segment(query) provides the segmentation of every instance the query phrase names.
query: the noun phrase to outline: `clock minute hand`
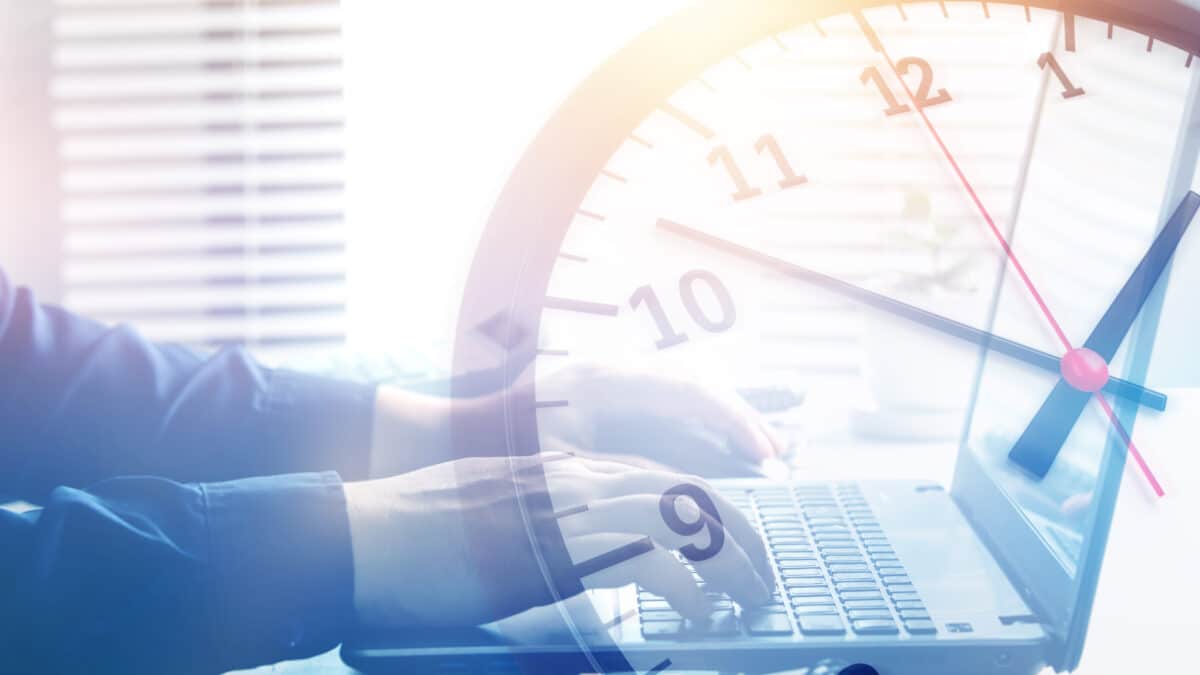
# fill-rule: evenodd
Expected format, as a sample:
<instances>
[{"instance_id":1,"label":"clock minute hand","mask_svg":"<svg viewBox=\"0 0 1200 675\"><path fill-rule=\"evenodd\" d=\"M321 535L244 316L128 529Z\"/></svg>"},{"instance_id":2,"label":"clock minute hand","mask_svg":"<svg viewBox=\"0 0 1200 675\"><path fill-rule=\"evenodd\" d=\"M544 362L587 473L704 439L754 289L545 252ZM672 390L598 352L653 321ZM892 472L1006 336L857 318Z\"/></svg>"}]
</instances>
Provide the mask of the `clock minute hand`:
<instances>
[{"instance_id":1,"label":"clock minute hand","mask_svg":"<svg viewBox=\"0 0 1200 675\"><path fill-rule=\"evenodd\" d=\"M1174 212L1085 342L1084 347L1103 359L1105 368L1116 353L1200 207L1200 194L1189 192ZM1056 385L1010 451L1009 459L1038 478L1044 477L1053 464L1063 444L1094 392L1075 387L1064 377Z\"/></svg>"},{"instance_id":2,"label":"clock minute hand","mask_svg":"<svg viewBox=\"0 0 1200 675\"><path fill-rule=\"evenodd\" d=\"M1053 355L903 302L743 245L667 219L659 219L656 224L657 228L707 245L744 260L750 261L789 277L803 281L877 309L920 324L1054 373L1060 372L1060 360ZM1118 378L1112 378L1105 385L1104 390L1156 410L1165 410L1167 397L1160 393Z\"/></svg>"}]
</instances>

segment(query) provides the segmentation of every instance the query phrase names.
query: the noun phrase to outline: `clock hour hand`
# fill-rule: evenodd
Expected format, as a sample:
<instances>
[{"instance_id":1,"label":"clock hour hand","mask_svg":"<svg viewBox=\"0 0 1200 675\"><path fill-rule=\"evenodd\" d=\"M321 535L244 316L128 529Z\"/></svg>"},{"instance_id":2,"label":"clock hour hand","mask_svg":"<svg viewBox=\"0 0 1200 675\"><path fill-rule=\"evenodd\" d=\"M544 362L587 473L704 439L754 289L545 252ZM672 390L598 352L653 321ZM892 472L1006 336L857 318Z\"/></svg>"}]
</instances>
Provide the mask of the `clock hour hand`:
<instances>
[{"instance_id":1,"label":"clock hour hand","mask_svg":"<svg viewBox=\"0 0 1200 675\"><path fill-rule=\"evenodd\" d=\"M1200 195L1190 191L1178 206L1094 329L1081 350L1073 350L1063 358L1063 375L1009 453L1009 459L1038 478L1044 477L1051 467L1068 435L1095 391L1094 385L1103 383L1107 373L1107 362L1113 358L1192 221L1200 205Z\"/></svg>"},{"instance_id":2,"label":"clock hour hand","mask_svg":"<svg viewBox=\"0 0 1200 675\"><path fill-rule=\"evenodd\" d=\"M731 255L757 264L789 277L803 281L874 308L923 325L1054 373L1060 372L1059 358L1047 353L903 302L743 245L670 220L659 219L655 225L660 229L702 243ZM1104 385L1105 391L1156 410L1165 410L1167 398L1163 394L1117 378L1111 378Z\"/></svg>"}]
</instances>

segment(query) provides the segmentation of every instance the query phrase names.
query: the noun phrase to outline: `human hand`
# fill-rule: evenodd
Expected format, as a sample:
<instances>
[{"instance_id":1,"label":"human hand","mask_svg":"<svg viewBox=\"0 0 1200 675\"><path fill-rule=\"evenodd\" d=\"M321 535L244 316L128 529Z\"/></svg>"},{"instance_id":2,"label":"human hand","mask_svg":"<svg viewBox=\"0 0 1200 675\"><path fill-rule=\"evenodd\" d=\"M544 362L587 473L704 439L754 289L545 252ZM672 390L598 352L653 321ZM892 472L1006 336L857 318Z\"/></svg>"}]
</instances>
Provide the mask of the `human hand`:
<instances>
[{"instance_id":1,"label":"human hand","mask_svg":"<svg viewBox=\"0 0 1200 675\"><path fill-rule=\"evenodd\" d=\"M783 455L784 446L754 408L734 392L676 376L653 371L625 370L602 366L575 366L553 373L537 382L538 398L568 400L570 405L538 417L542 439L552 439L565 445L588 450L644 456L663 464L678 466L682 463L695 472L701 466L721 466L717 456L731 453L752 464Z\"/></svg>"},{"instance_id":2,"label":"human hand","mask_svg":"<svg viewBox=\"0 0 1200 675\"><path fill-rule=\"evenodd\" d=\"M584 365L557 371L537 382L538 397L568 399L571 405L539 418L543 449L562 449L581 455L591 453L653 469L684 468L707 475L738 475L751 465L783 454L784 446L754 408L734 392L657 372ZM380 386L376 398L369 476L383 478L462 457L455 448L467 447L481 455L492 456L508 452L504 447L489 447L488 436L511 392L507 391L477 398L451 399L420 394ZM451 440L451 424L456 433L469 439L456 445Z\"/></svg>"},{"instance_id":3,"label":"human hand","mask_svg":"<svg viewBox=\"0 0 1200 675\"><path fill-rule=\"evenodd\" d=\"M436 625L477 625L553 602L573 578L570 567L549 570L554 589L548 581L530 544L533 533L561 531L573 560L585 560L648 535L656 545L652 550L583 578L586 587L617 587L636 582L667 599L684 617L701 618L709 614L709 602L690 572L672 552L698 539L679 535L663 521L659 502L665 492L682 483L697 486L712 498L721 522L715 522L689 496L677 499L677 514L689 522L706 521L706 527L723 529L724 543L713 557L692 564L713 590L725 592L742 605L765 603L775 583L763 543L742 513L698 478L677 474L647 471L616 463L577 458L560 453L534 456L460 459L385 479L345 484L354 560L354 602L360 621L369 626ZM587 511L556 519L553 512L532 505L550 504L546 483L553 484L556 509L587 504Z\"/></svg>"}]
</instances>

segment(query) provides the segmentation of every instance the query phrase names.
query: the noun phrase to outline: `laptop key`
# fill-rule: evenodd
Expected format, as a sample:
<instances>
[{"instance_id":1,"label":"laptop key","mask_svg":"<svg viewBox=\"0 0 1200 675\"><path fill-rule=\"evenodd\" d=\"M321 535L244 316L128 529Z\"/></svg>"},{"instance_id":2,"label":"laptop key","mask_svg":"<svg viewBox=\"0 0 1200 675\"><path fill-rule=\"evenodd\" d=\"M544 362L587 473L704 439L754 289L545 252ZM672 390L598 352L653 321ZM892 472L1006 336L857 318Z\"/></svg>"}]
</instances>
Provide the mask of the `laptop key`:
<instances>
[{"instance_id":1,"label":"laptop key","mask_svg":"<svg viewBox=\"0 0 1200 675\"><path fill-rule=\"evenodd\" d=\"M795 607L794 612L797 616L820 615L837 615L836 605L828 604L822 605L806 605Z\"/></svg>"},{"instance_id":2,"label":"laptop key","mask_svg":"<svg viewBox=\"0 0 1200 675\"><path fill-rule=\"evenodd\" d=\"M835 588L840 591L859 591L866 590L879 591L878 586L872 581L834 581Z\"/></svg>"},{"instance_id":3,"label":"laptop key","mask_svg":"<svg viewBox=\"0 0 1200 675\"><path fill-rule=\"evenodd\" d=\"M853 536L851 530L845 526L814 526L810 528L813 537L840 537L849 539Z\"/></svg>"},{"instance_id":4,"label":"laptop key","mask_svg":"<svg viewBox=\"0 0 1200 675\"><path fill-rule=\"evenodd\" d=\"M793 560L783 560L778 562L777 567L781 570L820 569L820 565L814 557L809 559Z\"/></svg>"},{"instance_id":5,"label":"laptop key","mask_svg":"<svg viewBox=\"0 0 1200 675\"><path fill-rule=\"evenodd\" d=\"M916 593L891 593L891 597L894 602L909 601L920 601L920 596Z\"/></svg>"},{"instance_id":6,"label":"laptop key","mask_svg":"<svg viewBox=\"0 0 1200 675\"><path fill-rule=\"evenodd\" d=\"M810 551L814 548L813 542L808 537L790 536L784 537L768 537L770 546L775 549L780 550L789 550L793 547Z\"/></svg>"},{"instance_id":7,"label":"laptop key","mask_svg":"<svg viewBox=\"0 0 1200 675\"><path fill-rule=\"evenodd\" d=\"M792 561L807 563L816 562L818 559L818 552L811 547L807 546L790 545L786 547L778 547L772 546L776 558L781 564Z\"/></svg>"},{"instance_id":8,"label":"laptop key","mask_svg":"<svg viewBox=\"0 0 1200 675\"><path fill-rule=\"evenodd\" d=\"M801 633L807 636L840 635L845 633L845 627L840 617L836 615L808 615L796 617Z\"/></svg>"},{"instance_id":9,"label":"laptop key","mask_svg":"<svg viewBox=\"0 0 1200 675\"><path fill-rule=\"evenodd\" d=\"M828 598L832 599L832 595L827 587L815 587L792 588L787 590L789 597L794 599L807 597L810 598Z\"/></svg>"},{"instance_id":10,"label":"laptop key","mask_svg":"<svg viewBox=\"0 0 1200 675\"><path fill-rule=\"evenodd\" d=\"M847 615L852 621L863 620L891 620L892 616L890 612L886 610L848 609Z\"/></svg>"},{"instance_id":11,"label":"laptop key","mask_svg":"<svg viewBox=\"0 0 1200 675\"><path fill-rule=\"evenodd\" d=\"M901 600L899 601L895 601L895 604L898 609L907 609L924 610L925 608L923 602L916 600Z\"/></svg>"},{"instance_id":12,"label":"laptop key","mask_svg":"<svg viewBox=\"0 0 1200 675\"><path fill-rule=\"evenodd\" d=\"M816 593L810 596L791 596L791 600L794 607L812 607L812 605L825 604L833 604L833 595L827 591L823 593Z\"/></svg>"},{"instance_id":13,"label":"laptop key","mask_svg":"<svg viewBox=\"0 0 1200 675\"><path fill-rule=\"evenodd\" d=\"M882 602L883 598L882 594L874 591L847 591L839 594L843 601L850 600L870 600Z\"/></svg>"},{"instance_id":14,"label":"laptop key","mask_svg":"<svg viewBox=\"0 0 1200 675\"><path fill-rule=\"evenodd\" d=\"M910 593L915 595L916 591L915 587L910 584L895 584L893 585L888 585L888 591L893 595Z\"/></svg>"},{"instance_id":15,"label":"laptop key","mask_svg":"<svg viewBox=\"0 0 1200 675\"><path fill-rule=\"evenodd\" d=\"M813 579L823 579L823 576L819 568L815 569L805 569L781 570L779 575L783 577L786 586L811 584Z\"/></svg>"},{"instance_id":16,"label":"laptop key","mask_svg":"<svg viewBox=\"0 0 1200 675\"><path fill-rule=\"evenodd\" d=\"M798 572L802 573L806 571L785 571L779 574L784 581L784 589L812 589L812 587L821 587L821 589L828 589L829 585L825 579L819 575L809 575L809 577L793 577L793 574Z\"/></svg>"},{"instance_id":17,"label":"laptop key","mask_svg":"<svg viewBox=\"0 0 1200 675\"><path fill-rule=\"evenodd\" d=\"M821 550L823 555L858 555L858 546L852 542L817 542L817 548Z\"/></svg>"},{"instance_id":18,"label":"laptop key","mask_svg":"<svg viewBox=\"0 0 1200 675\"><path fill-rule=\"evenodd\" d=\"M912 620L905 622L905 628L910 634L918 635L935 634L937 631L935 624L931 621L927 620Z\"/></svg>"},{"instance_id":19,"label":"laptop key","mask_svg":"<svg viewBox=\"0 0 1200 675\"><path fill-rule=\"evenodd\" d=\"M900 610L899 613L902 619L906 620L929 620L930 616L925 610Z\"/></svg>"},{"instance_id":20,"label":"laptop key","mask_svg":"<svg viewBox=\"0 0 1200 675\"><path fill-rule=\"evenodd\" d=\"M887 604L881 600L845 600L842 604L847 610L854 609L887 609Z\"/></svg>"},{"instance_id":21,"label":"laptop key","mask_svg":"<svg viewBox=\"0 0 1200 675\"><path fill-rule=\"evenodd\" d=\"M831 576L835 582L844 581L874 581L874 577L869 573L832 572Z\"/></svg>"},{"instance_id":22,"label":"laptop key","mask_svg":"<svg viewBox=\"0 0 1200 675\"><path fill-rule=\"evenodd\" d=\"M797 543L772 543L771 548L779 553L805 553L811 555L814 550L812 546L806 543L795 542Z\"/></svg>"},{"instance_id":23,"label":"laptop key","mask_svg":"<svg viewBox=\"0 0 1200 675\"><path fill-rule=\"evenodd\" d=\"M899 629L893 621L889 619L887 620L859 620L851 622L851 626L855 633L867 635L876 635L897 634Z\"/></svg>"},{"instance_id":24,"label":"laptop key","mask_svg":"<svg viewBox=\"0 0 1200 675\"><path fill-rule=\"evenodd\" d=\"M787 614L779 613L754 612L743 613L742 621L750 635L769 636L792 635L793 630Z\"/></svg>"}]
</instances>

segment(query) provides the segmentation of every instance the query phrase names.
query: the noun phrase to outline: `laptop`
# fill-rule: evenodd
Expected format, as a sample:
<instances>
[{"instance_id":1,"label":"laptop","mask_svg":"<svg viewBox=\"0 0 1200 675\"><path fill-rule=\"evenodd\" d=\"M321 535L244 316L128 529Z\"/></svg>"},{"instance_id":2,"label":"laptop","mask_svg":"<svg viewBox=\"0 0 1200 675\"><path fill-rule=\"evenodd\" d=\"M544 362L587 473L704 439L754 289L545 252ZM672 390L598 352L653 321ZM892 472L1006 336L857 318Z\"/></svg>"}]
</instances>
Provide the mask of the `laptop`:
<instances>
[{"instance_id":1,"label":"laptop","mask_svg":"<svg viewBox=\"0 0 1200 675\"><path fill-rule=\"evenodd\" d=\"M996 419L1005 417L1012 381L1028 381L1028 370L982 353L972 401L957 454L952 485L948 489L930 480L885 480L824 482L760 478L717 479L711 482L753 520L770 548L778 580L775 599L765 608L738 608L725 597L713 596L715 613L706 627L685 622L662 599L636 587L597 591L477 628L358 633L342 647L343 660L364 672L477 673L646 672L669 659L671 671L933 674L1035 674L1047 666L1069 672L1079 663L1125 457L1120 440L1101 426L1081 423L1068 439L1055 466L1043 480L1030 477L1006 458L1013 437L997 430ZM1153 330L1141 325L1131 337L1125 377L1137 382L1145 374ZM1132 428L1135 406L1119 403L1117 412L1126 428Z\"/></svg>"},{"instance_id":2,"label":"laptop","mask_svg":"<svg viewBox=\"0 0 1200 675\"><path fill-rule=\"evenodd\" d=\"M1009 449L1058 379L983 349L980 354L950 487L933 480L808 481L802 476L721 478L709 481L755 523L771 554L777 580L776 595L767 607L741 609L724 596L713 595L714 613L704 626L685 621L662 599L634 586L594 591L483 626L458 629L362 630L345 642L342 660L366 673L522 673L661 672L667 663L671 671L864 675L1032 675L1048 667L1060 672L1073 670L1080 661L1105 548L1126 460L1126 446L1106 421L1085 415L1073 428L1046 475L1035 477L1008 459ZM1118 374L1128 381L1145 382L1159 312L1144 312L1127 339ZM1118 398L1115 411L1124 429L1132 431L1138 405ZM643 428L636 438L653 437Z\"/></svg>"}]
</instances>

